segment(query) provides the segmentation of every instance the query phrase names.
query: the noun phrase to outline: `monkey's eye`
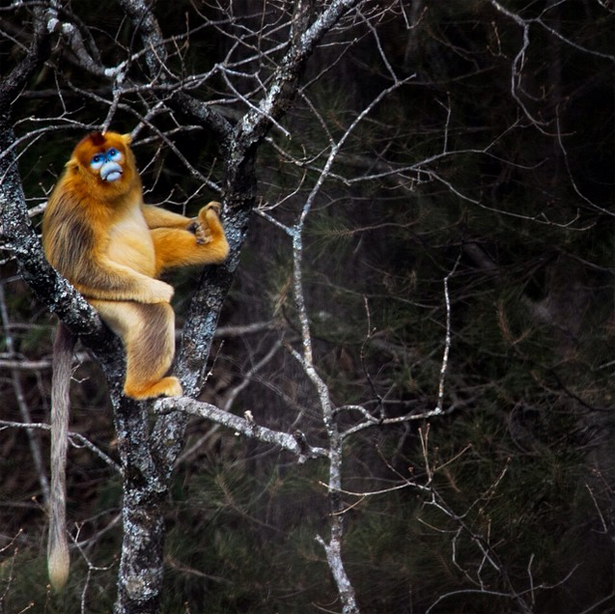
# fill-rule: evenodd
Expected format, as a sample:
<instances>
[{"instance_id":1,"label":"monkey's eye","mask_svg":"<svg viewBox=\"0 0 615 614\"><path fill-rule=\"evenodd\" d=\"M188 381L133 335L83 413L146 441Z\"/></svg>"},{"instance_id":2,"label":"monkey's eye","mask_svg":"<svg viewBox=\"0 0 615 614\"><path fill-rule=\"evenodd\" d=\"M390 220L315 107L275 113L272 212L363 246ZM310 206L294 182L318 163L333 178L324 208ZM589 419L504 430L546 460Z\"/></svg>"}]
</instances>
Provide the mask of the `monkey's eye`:
<instances>
[{"instance_id":1,"label":"monkey's eye","mask_svg":"<svg viewBox=\"0 0 615 614\"><path fill-rule=\"evenodd\" d=\"M101 168L104 162L104 156L101 154L96 154L92 157L90 165L93 169L97 170Z\"/></svg>"},{"instance_id":2,"label":"monkey's eye","mask_svg":"<svg viewBox=\"0 0 615 614\"><path fill-rule=\"evenodd\" d=\"M122 155L121 152L114 148L110 148L106 153L107 153L107 159L113 161L118 161L122 159Z\"/></svg>"}]
</instances>

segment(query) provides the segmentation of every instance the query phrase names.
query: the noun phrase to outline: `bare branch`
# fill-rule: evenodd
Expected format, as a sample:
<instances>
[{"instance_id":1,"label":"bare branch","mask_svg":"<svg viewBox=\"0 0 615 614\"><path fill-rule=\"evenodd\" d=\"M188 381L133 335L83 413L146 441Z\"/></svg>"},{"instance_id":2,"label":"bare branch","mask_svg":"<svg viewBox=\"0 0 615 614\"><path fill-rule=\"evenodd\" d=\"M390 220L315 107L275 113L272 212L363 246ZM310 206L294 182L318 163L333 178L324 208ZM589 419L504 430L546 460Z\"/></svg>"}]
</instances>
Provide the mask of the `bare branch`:
<instances>
[{"instance_id":1,"label":"bare branch","mask_svg":"<svg viewBox=\"0 0 615 614\"><path fill-rule=\"evenodd\" d=\"M300 433L293 435L270 429L257 424L249 411L244 418L237 416L208 403L200 402L184 397L180 398L162 399L155 402L154 409L158 414L163 414L173 410L180 411L207 419L233 430L237 433L262 442L276 445L296 455L300 463L310 458L327 457L328 453L325 449L310 446L305 443L304 438Z\"/></svg>"},{"instance_id":2,"label":"bare branch","mask_svg":"<svg viewBox=\"0 0 615 614\"><path fill-rule=\"evenodd\" d=\"M449 279L454 275L461 257L460 253L451 271L445 277L443 281L446 312L446 327L445 346L442 361L438 391L438 398L435 416L443 412L444 392L444 384L448 367L448 363L451 343L451 310L448 283Z\"/></svg>"},{"instance_id":3,"label":"bare branch","mask_svg":"<svg viewBox=\"0 0 615 614\"><path fill-rule=\"evenodd\" d=\"M79 447L84 447L88 449L105 462L110 467L115 471L120 474L122 473L121 469L117 463L80 433L70 431L68 434L69 440L73 440L73 446L78 447L75 442L79 442ZM50 431L50 425L45 423L28 423L0 420L0 430L5 428L36 429Z\"/></svg>"},{"instance_id":4,"label":"bare branch","mask_svg":"<svg viewBox=\"0 0 615 614\"><path fill-rule=\"evenodd\" d=\"M42 490L45 504L49 501L50 490L44 464L42 458L42 453L40 445L40 441L35 433L32 429L27 429L26 431L31 452L38 479ZM4 284L0 280L0 314L5 335L5 341L9 355L15 355L15 347L12 335L10 331L8 309L7 311ZM29 423L32 421L29 407L27 402L18 370L12 370L11 376L12 376L13 385L21 416L24 423Z\"/></svg>"}]
</instances>

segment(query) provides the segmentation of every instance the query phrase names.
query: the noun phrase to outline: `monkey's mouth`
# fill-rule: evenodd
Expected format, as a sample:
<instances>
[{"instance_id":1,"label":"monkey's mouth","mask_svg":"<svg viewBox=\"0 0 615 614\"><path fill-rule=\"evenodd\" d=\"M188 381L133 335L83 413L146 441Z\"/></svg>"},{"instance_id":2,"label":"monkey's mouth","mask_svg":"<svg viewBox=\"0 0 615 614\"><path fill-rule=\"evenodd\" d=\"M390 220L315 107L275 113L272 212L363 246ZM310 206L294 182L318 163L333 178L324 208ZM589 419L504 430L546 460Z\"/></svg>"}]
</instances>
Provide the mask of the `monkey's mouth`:
<instances>
[{"instance_id":1,"label":"monkey's mouth","mask_svg":"<svg viewBox=\"0 0 615 614\"><path fill-rule=\"evenodd\" d=\"M122 173L122 168L118 163L114 162L107 162L101 167L100 171L100 175L103 180L108 182L112 182L116 181L121 177Z\"/></svg>"}]
</instances>

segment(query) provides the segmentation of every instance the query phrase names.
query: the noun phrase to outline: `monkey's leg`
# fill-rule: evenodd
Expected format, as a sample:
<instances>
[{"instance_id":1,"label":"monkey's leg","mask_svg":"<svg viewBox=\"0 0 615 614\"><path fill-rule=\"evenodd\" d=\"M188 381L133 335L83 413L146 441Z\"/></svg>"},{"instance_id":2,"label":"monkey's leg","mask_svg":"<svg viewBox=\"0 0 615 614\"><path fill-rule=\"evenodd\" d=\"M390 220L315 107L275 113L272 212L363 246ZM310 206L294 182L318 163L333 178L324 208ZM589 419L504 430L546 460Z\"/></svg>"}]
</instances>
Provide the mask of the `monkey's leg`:
<instances>
[{"instance_id":1,"label":"monkey's leg","mask_svg":"<svg viewBox=\"0 0 615 614\"><path fill-rule=\"evenodd\" d=\"M122 340L126 351L126 377L124 387L124 393L131 398L144 399L162 396L181 396L182 389L177 377L164 377L171 365L175 351L174 318L174 311L168 303L145 304L127 301L101 301L91 300L92 304L98 311L103 319Z\"/></svg>"},{"instance_id":2,"label":"monkey's leg","mask_svg":"<svg viewBox=\"0 0 615 614\"><path fill-rule=\"evenodd\" d=\"M218 213L219 203L211 203L202 209L198 217L199 237L189 230L169 228L156 228L151 231L154 242L156 257L156 274L170 268L193 265L202 265L222 262L227 257L229 249L223 227L219 220Z\"/></svg>"},{"instance_id":3,"label":"monkey's leg","mask_svg":"<svg viewBox=\"0 0 615 614\"><path fill-rule=\"evenodd\" d=\"M151 229L160 228L170 228L187 229L193 220L192 219L176 213L169 211L158 206L148 205L142 205L141 209L149 228Z\"/></svg>"}]
</instances>

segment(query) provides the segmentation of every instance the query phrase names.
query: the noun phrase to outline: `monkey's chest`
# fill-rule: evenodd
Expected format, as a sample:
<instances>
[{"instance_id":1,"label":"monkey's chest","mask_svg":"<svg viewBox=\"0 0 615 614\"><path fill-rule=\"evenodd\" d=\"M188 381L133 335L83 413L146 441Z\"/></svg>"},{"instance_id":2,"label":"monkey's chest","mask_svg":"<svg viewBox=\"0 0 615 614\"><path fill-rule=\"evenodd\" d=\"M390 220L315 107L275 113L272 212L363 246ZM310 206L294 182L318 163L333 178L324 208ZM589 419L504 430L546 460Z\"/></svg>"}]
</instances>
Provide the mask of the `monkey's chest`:
<instances>
[{"instance_id":1,"label":"monkey's chest","mask_svg":"<svg viewBox=\"0 0 615 614\"><path fill-rule=\"evenodd\" d=\"M155 252L151 233L140 211L138 209L133 213L125 216L112 226L110 231L107 252L109 259L150 277L154 277L155 267Z\"/></svg>"}]
</instances>

